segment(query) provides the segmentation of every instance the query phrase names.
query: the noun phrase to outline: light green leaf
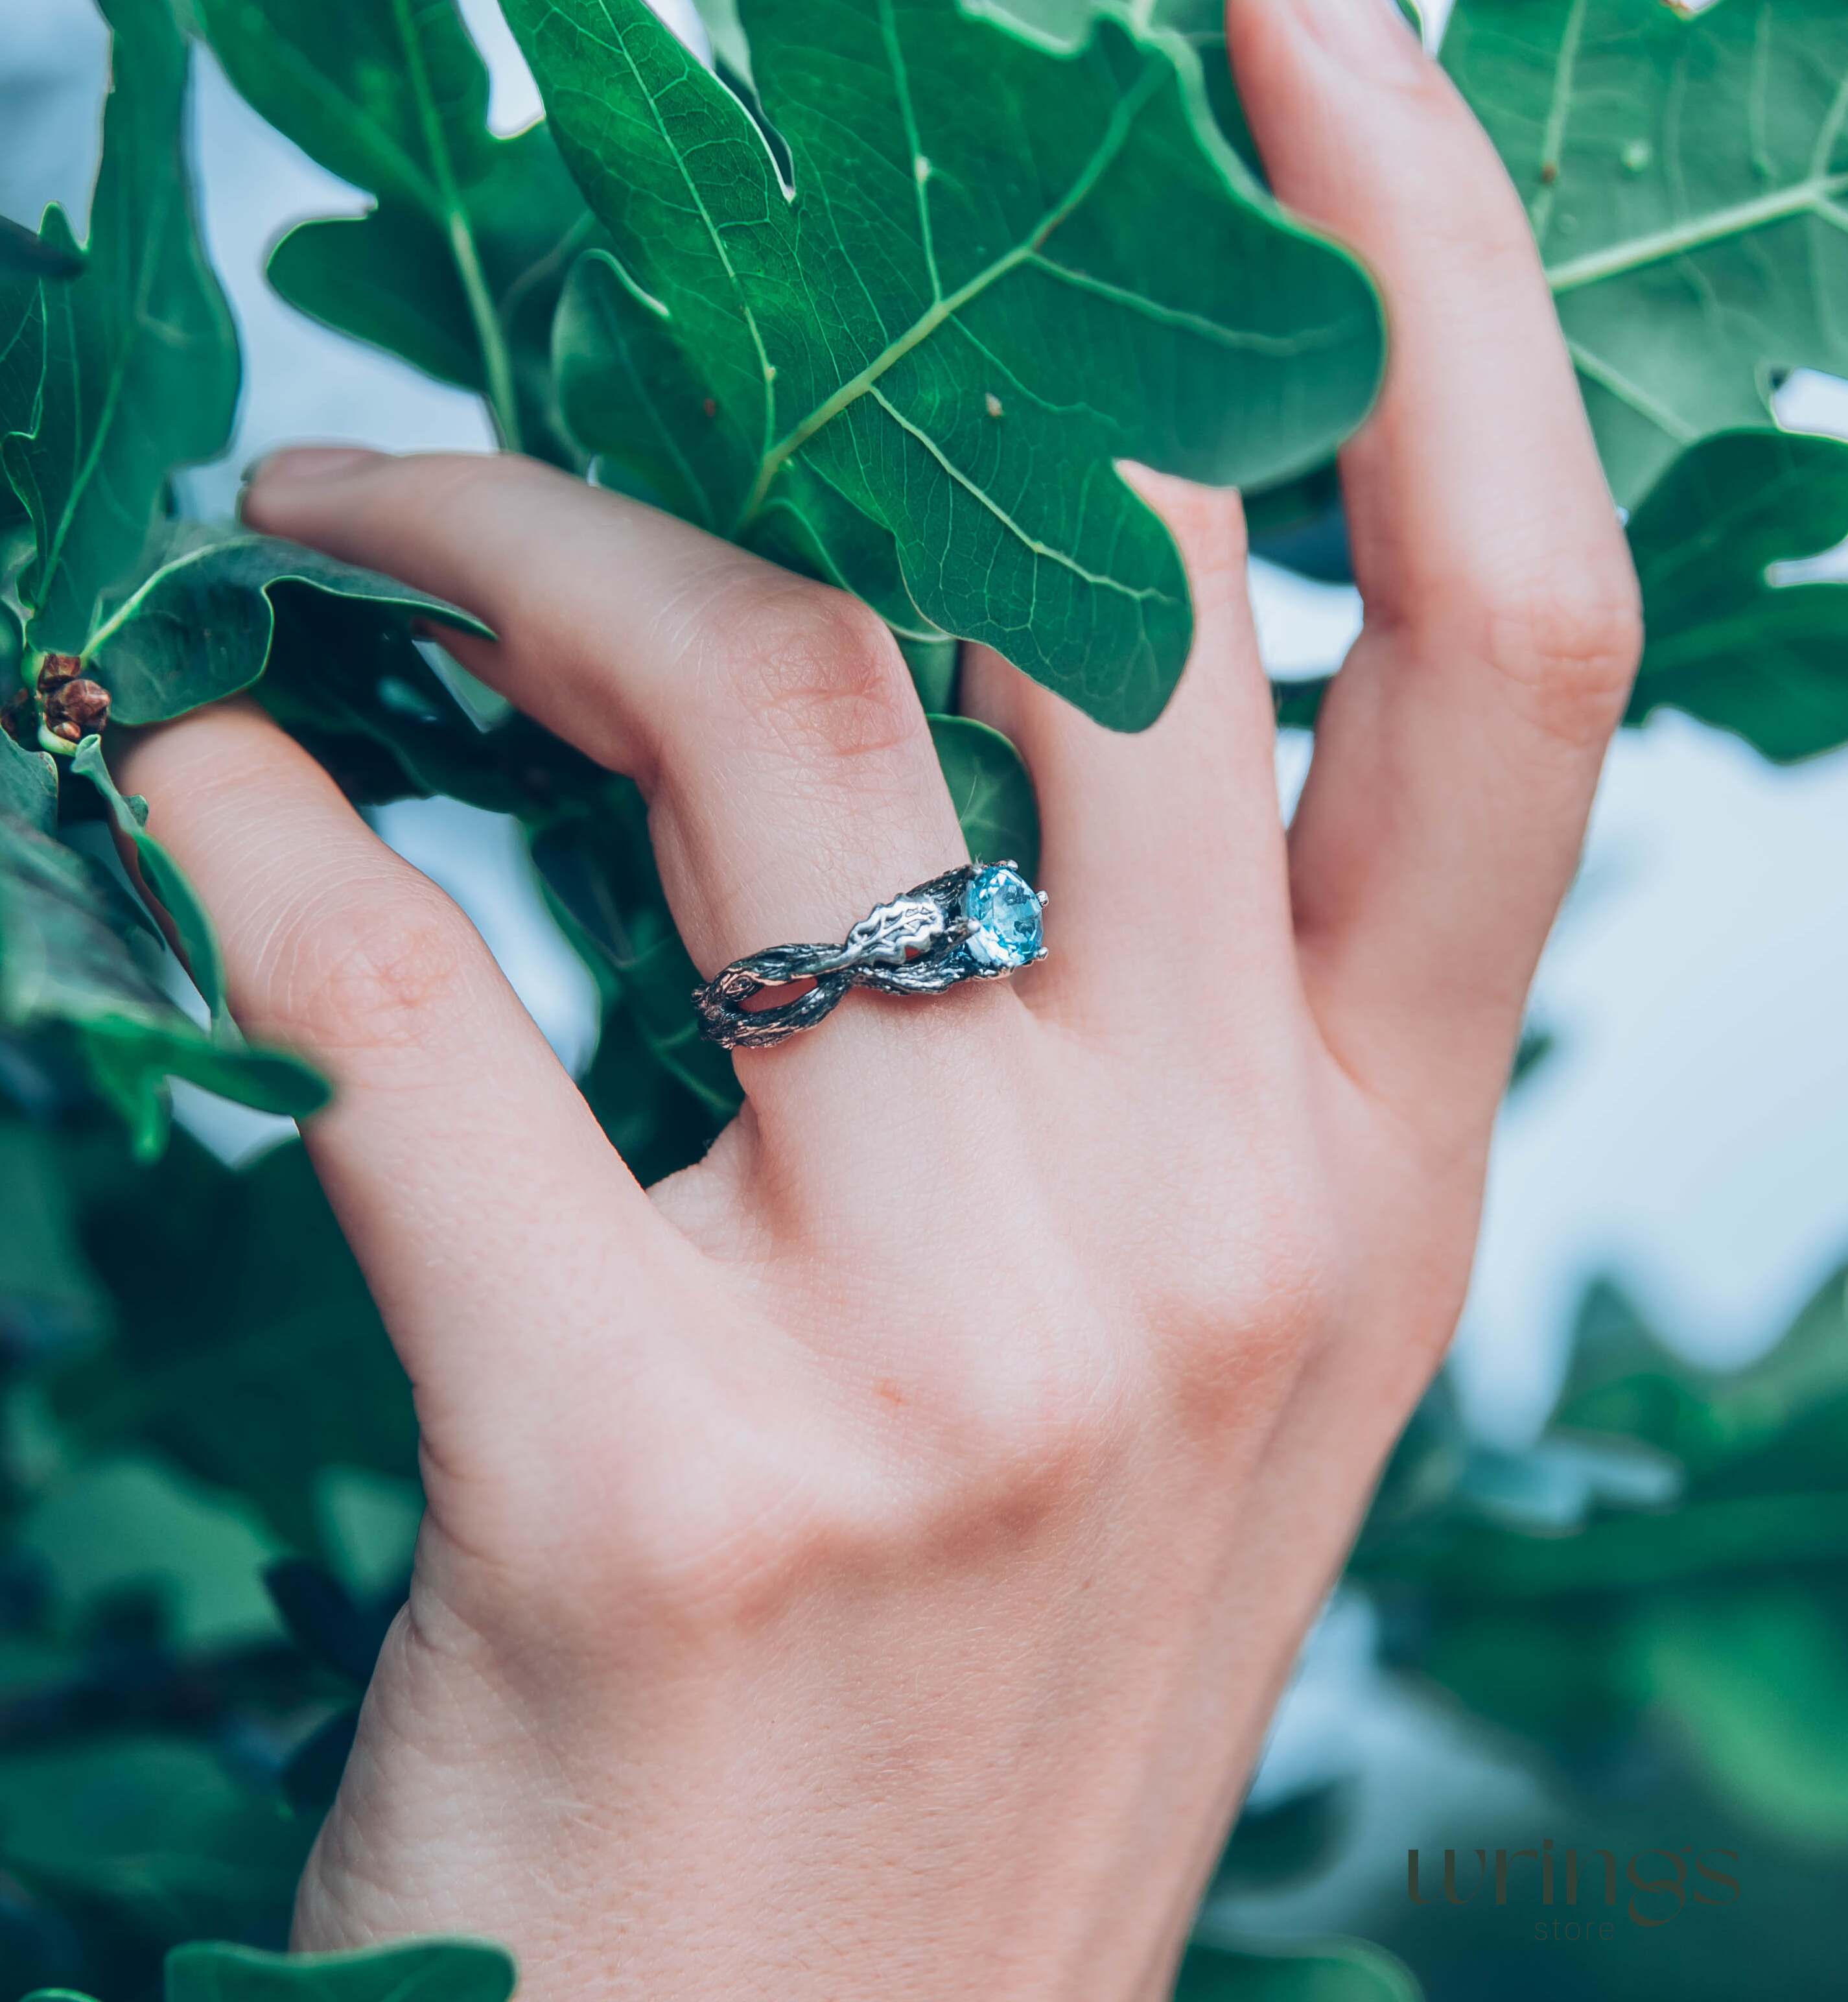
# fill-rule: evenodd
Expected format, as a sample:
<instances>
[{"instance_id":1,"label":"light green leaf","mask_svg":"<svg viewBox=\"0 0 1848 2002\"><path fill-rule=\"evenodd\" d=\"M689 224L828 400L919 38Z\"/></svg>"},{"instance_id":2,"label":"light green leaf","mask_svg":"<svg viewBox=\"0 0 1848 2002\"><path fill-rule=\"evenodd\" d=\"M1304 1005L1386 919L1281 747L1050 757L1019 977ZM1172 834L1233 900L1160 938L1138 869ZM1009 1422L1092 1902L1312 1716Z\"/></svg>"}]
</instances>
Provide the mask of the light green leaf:
<instances>
[{"instance_id":1,"label":"light green leaf","mask_svg":"<svg viewBox=\"0 0 1848 2002\"><path fill-rule=\"evenodd\" d=\"M1218 140L1187 52L1111 14L1076 54L961 12L952 0L748 0L743 12L757 89L793 163L793 195L750 111L636 0L514 0L507 12L533 65L566 155L609 233L626 279L579 303L561 358L585 445L615 456L640 454L682 513L749 544L766 534L800 471L826 483L852 532L803 510L846 583L879 604L894 575L928 626L988 644L1111 725L1138 728L1158 714L1186 659L1192 623L1184 573L1165 529L1113 470L1119 457L1224 483L1281 479L1315 463L1364 416L1379 376L1383 335L1372 288L1351 260L1279 211ZM620 388L593 399L583 381L601 369L648 386L650 442Z\"/></svg>"},{"instance_id":2,"label":"light green leaf","mask_svg":"<svg viewBox=\"0 0 1848 2002\"><path fill-rule=\"evenodd\" d=\"M1030 882L1037 877L1041 835L1032 781L1017 751L1004 734L978 721L956 717L934 716L929 719L933 739L971 856L978 861L1012 860Z\"/></svg>"},{"instance_id":3,"label":"light green leaf","mask_svg":"<svg viewBox=\"0 0 1848 2002\"><path fill-rule=\"evenodd\" d=\"M350 649L389 639L406 657L403 671L417 671L410 636L413 621L426 620L492 638L479 619L441 601L371 572L279 539L219 528L184 528L169 531L159 567L124 599L111 607L87 643L85 671L111 694L111 720L134 725L166 720L253 685L266 670L280 619L288 619L304 593L330 600L340 631L330 633L325 619L316 627L323 644Z\"/></svg>"},{"instance_id":4,"label":"light green leaf","mask_svg":"<svg viewBox=\"0 0 1848 2002\"><path fill-rule=\"evenodd\" d=\"M263 116L323 166L378 198L363 218L309 222L290 232L272 255L268 275L285 299L324 323L390 351L438 378L486 396L505 445L568 462L573 456L557 426L547 363L550 320L570 257L591 239L592 222L542 126L502 140L487 129L488 74L452 0L198 0L204 28L235 85Z\"/></svg>"},{"instance_id":5,"label":"light green leaf","mask_svg":"<svg viewBox=\"0 0 1848 2002\"><path fill-rule=\"evenodd\" d=\"M1777 581L1775 566L1829 552L1848 537L1848 444L1832 438L1757 431L1720 434L1676 460L1630 521L1629 540L1644 590L1647 645L1629 716L1634 722L1670 705L1742 737L1768 758L1787 762L1848 743L1848 581Z\"/></svg>"},{"instance_id":6,"label":"light green leaf","mask_svg":"<svg viewBox=\"0 0 1848 2002\"><path fill-rule=\"evenodd\" d=\"M1641 0L1459 0L1444 40L1444 63L1490 132L1529 208L1603 456L1620 503L1634 506L1681 450L1713 431L1769 422L1767 395L1782 371L1804 366L1848 374L1848 12L1832 0L1729 0L1696 10Z\"/></svg>"},{"instance_id":7,"label":"light green leaf","mask_svg":"<svg viewBox=\"0 0 1848 2002\"><path fill-rule=\"evenodd\" d=\"M190 1944L176 1948L167 1958L165 2002L507 2002L518 1981L514 1962L504 1948L467 1939L427 1939L330 1954L286 1955L233 1944Z\"/></svg>"},{"instance_id":8,"label":"light green leaf","mask_svg":"<svg viewBox=\"0 0 1848 2002\"><path fill-rule=\"evenodd\" d=\"M81 652L99 597L134 570L145 549L175 467L210 458L224 448L234 414L239 380L235 336L224 299L198 242L182 146L187 52L166 0L103 0L114 36L103 154L85 270L71 282L41 287L46 360L37 419L29 438L13 433L0 445L0 459L32 519L37 550L19 583L35 648ZM54 249L76 253L67 224L55 209L48 214L44 237Z\"/></svg>"}]
</instances>

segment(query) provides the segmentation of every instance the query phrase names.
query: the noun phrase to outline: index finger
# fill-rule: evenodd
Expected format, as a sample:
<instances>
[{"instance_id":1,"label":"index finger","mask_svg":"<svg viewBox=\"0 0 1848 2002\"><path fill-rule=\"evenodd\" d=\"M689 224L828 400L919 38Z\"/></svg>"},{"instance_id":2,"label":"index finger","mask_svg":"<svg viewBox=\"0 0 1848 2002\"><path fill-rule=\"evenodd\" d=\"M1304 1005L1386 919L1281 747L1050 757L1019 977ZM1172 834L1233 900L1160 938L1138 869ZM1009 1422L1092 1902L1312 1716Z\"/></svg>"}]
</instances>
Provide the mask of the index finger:
<instances>
[{"instance_id":1,"label":"index finger","mask_svg":"<svg viewBox=\"0 0 1848 2002\"><path fill-rule=\"evenodd\" d=\"M666 1230L464 915L434 885L378 842L315 761L251 704L211 708L134 739L119 763L124 783L148 797L154 826L202 895L219 931L234 1008L251 1034L302 1052L332 1078L336 1099L304 1132L316 1169L414 1383L427 1425L435 1407L501 1398L510 1340L533 1361L541 1345L570 1338L572 1322L545 1306L546 1289L594 1257L619 1268L591 1298L623 1298L658 1257Z\"/></svg>"}]
</instances>

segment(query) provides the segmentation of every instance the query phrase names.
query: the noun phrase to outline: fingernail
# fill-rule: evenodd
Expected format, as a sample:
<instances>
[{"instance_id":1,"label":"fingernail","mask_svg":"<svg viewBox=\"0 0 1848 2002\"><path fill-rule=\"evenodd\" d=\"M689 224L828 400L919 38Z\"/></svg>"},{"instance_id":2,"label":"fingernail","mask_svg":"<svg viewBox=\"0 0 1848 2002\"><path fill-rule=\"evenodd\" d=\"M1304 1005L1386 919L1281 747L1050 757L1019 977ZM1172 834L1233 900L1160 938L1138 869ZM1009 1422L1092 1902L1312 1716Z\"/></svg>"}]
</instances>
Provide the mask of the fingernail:
<instances>
[{"instance_id":1,"label":"fingernail","mask_svg":"<svg viewBox=\"0 0 1848 2002\"><path fill-rule=\"evenodd\" d=\"M246 470L242 483L247 489L260 481L266 485L315 480L355 471L378 459L382 455L367 448L350 446L309 446L282 448L258 458Z\"/></svg>"}]
</instances>

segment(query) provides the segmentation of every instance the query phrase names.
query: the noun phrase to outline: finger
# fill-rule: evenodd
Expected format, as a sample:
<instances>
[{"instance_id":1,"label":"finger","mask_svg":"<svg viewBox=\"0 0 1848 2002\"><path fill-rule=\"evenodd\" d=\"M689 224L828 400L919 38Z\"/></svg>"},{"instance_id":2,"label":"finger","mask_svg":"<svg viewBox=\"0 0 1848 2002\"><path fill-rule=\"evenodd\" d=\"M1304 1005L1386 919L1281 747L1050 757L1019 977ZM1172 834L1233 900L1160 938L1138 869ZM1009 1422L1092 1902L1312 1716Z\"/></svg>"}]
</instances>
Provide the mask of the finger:
<instances>
[{"instance_id":1,"label":"finger","mask_svg":"<svg viewBox=\"0 0 1848 2002\"><path fill-rule=\"evenodd\" d=\"M629 1282L591 1296L625 1298L667 1233L465 918L433 884L378 842L313 760L252 706L235 703L137 737L120 762L123 780L149 799L152 824L199 890L220 932L234 1010L249 1034L302 1052L332 1079L335 1101L304 1130L312 1160L418 1390L427 1425L430 1400L464 1400L504 1379L506 1344L515 1338L532 1355L566 1326L543 1308L544 1293L592 1258L620 1263Z\"/></svg>"},{"instance_id":2,"label":"finger","mask_svg":"<svg viewBox=\"0 0 1848 2002\"><path fill-rule=\"evenodd\" d=\"M1526 218L1485 134L1384 0L1233 0L1227 18L1242 95L1279 195L1353 244L1380 278L1395 342L1379 413L1344 456L1344 480L1366 630L1330 690L1292 841L1292 884L1306 982L1329 1039L1363 1079L1425 1100L1433 1076L1499 1089L1535 961L1574 868L1604 749L1621 710L1639 648L1636 587Z\"/></svg>"},{"instance_id":3,"label":"finger","mask_svg":"<svg viewBox=\"0 0 1848 2002\"><path fill-rule=\"evenodd\" d=\"M467 664L539 720L643 788L663 884L684 939L704 975L746 954L786 942L837 941L873 905L963 861L967 852L910 678L883 623L866 607L657 512L523 459L375 457L306 476L285 456L261 468L246 500L248 519L463 603L501 635L498 644L455 643ZM997 982L927 1003L853 994L821 1032L737 1058L759 1121L799 1123L803 1137L776 1141L777 1163L800 1182L801 1167L825 1155L838 1184L845 1149L886 1145L884 1116L954 1117L959 1076L945 1037L964 1055L982 1044L971 1012L995 1011Z\"/></svg>"},{"instance_id":4,"label":"finger","mask_svg":"<svg viewBox=\"0 0 1848 2002\"><path fill-rule=\"evenodd\" d=\"M1186 564L1197 621L1193 653L1170 703L1152 727L1133 735L1108 731L985 649L968 649L963 677L964 706L1006 734L1020 749L1034 780L1043 828L1043 872L1060 949L1027 997L1078 1024L1117 1027L1134 1038L1165 1012L1216 1017L1215 1028L1276 994L1276 982L1240 979L1240 970L1280 959L1289 946L1284 839L1274 780L1274 713L1252 626L1243 511L1237 496L1138 469L1134 481L1175 533Z\"/></svg>"}]
</instances>

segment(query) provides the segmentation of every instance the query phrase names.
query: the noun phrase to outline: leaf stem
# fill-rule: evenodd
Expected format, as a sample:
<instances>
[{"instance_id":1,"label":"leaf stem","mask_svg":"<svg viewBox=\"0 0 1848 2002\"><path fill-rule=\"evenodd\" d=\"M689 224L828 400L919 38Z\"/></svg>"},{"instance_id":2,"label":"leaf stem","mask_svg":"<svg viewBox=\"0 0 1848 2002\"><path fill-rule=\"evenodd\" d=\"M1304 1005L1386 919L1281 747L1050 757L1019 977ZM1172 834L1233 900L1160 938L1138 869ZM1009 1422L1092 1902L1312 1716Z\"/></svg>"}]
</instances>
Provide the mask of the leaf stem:
<instances>
[{"instance_id":1,"label":"leaf stem","mask_svg":"<svg viewBox=\"0 0 1848 2002\"><path fill-rule=\"evenodd\" d=\"M459 203L448 213L448 223L451 246L482 353L490 411L502 448L514 452L524 449L510 350L504 328L490 295L472 229Z\"/></svg>"},{"instance_id":2,"label":"leaf stem","mask_svg":"<svg viewBox=\"0 0 1848 2002\"><path fill-rule=\"evenodd\" d=\"M393 0L392 10L406 57L412 92L423 131L436 194L482 356L489 407L502 447L513 452L522 448L511 354L504 329L487 281L456 177L448 138L437 108L420 33L408 0Z\"/></svg>"}]
</instances>

